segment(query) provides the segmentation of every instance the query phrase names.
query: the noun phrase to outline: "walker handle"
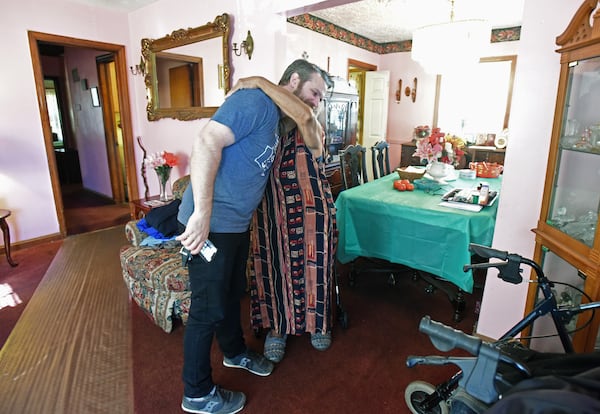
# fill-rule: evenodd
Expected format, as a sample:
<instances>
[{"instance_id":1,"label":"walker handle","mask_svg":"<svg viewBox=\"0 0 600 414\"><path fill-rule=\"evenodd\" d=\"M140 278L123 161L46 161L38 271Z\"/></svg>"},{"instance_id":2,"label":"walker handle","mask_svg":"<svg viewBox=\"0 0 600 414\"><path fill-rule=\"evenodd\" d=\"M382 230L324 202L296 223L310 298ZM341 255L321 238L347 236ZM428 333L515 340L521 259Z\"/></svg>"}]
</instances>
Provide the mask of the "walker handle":
<instances>
[{"instance_id":1,"label":"walker handle","mask_svg":"<svg viewBox=\"0 0 600 414\"><path fill-rule=\"evenodd\" d=\"M467 334L438 322L431 320L430 316L424 316L421 320L419 326L419 330L429 336L431 341L436 348L441 351L446 352L458 347L476 356L478 355L481 347L482 341L480 338Z\"/></svg>"},{"instance_id":2,"label":"walker handle","mask_svg":"<svg viewBox=\"0 0 600 414\"><path fill-rule=\"evenodd\" d=\"M469 246L469 251L485 259L493 258L497 258L501 260L507 260L508 256L509 255L507 251L503 251L491 248L486 246L470 243Z\"/></svg>"}]
</instances>

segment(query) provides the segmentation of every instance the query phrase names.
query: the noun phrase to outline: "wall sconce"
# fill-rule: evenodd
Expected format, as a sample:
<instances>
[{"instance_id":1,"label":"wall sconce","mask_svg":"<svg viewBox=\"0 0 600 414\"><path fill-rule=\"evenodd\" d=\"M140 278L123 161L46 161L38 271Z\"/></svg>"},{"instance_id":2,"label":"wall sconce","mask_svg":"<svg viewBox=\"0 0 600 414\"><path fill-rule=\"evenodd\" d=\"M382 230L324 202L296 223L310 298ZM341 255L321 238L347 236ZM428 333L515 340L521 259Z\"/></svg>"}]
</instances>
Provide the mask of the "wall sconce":
<instances>
[{"instance_id":1,"label":"wall sconce","mask_svg":"<svg viewBox=\"0 0 600 414\"><path fill-rule=\"evenodd\" d=\"M402 92L401 94L402 86L402 79L399 79L398 82L398 87L395 94L396 99L396 103L400 103Z\"/></svg>"},{"instance_id":2,"label":"wall sconce","mask_svg":"<svg viewBox=\"0 0 600 414\"><path fill-rule=\"evenodd\" d=\"M134 75L145 75L145 63L143 59L143 57L140 58L140 63L134 66L130 66L130 70L133 76Z\"/></svg>"},{"instance_id":3,"label":"wall sconce","mask_svg":"<svg viewBox=\"0 0 600 414\"><path fill-rule=\"evenodd\" d=\"M407 97L410 96L413 103L416 101L417 89L417 80L416 76L413 80L413 86L412 90L409 86L406 86L405 90L405 94Z\"/></svg>"},{"instance_id":4,"label":"wall sconce","mask_svg":"<svg viewBox=\"0 0 600 414\"><path fill-rule=\"evenodd\" d=\"M240 48L238 50L237 43L233 43L233 50L235 55L237 56L241 56L243 51L244 52L248 55L249 60L251 60L254 45L250 30L248 30L248 33L246 39L240 44Z\"/></svg>"}]
</instances>

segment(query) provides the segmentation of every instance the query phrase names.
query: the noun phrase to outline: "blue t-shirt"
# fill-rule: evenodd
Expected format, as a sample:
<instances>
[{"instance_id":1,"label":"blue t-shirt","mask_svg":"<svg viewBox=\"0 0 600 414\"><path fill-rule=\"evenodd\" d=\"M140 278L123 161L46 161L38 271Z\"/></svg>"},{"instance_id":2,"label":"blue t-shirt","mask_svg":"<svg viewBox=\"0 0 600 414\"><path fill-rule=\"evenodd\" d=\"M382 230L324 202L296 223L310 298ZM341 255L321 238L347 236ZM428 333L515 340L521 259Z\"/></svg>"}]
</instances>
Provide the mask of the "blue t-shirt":
<instances>
[{"instance_id":1,"label":"blue t-shirt","mask_svg":"<svg viewBox=\"0 0 600 414\"><path fill-rule=\"evenodd\" d=\"M213 209L210 226L211 232L226 233L239 233L248 230L252 216L263 195L278 143L278 126L280 115L277 107L260 89L244 89L238 91L228 98L211 119L227 126L231 129L235 137L235 143L223 149L221 163L218 170L214 187ZM178 216L179 222L186 224L193 210L192 186L190 184L184 193Z\"/></svg>"}]
</instances>

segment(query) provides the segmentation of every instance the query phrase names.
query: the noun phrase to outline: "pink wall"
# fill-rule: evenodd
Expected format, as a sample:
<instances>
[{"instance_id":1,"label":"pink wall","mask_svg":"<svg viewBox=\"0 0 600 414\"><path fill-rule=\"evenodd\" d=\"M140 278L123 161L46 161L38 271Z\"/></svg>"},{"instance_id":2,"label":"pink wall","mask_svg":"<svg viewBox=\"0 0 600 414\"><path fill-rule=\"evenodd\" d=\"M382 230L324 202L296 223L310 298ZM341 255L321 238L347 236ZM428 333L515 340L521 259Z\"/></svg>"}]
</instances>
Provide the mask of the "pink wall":
<instances>
[{"instance_id":1,"label":"pink wall","mask_svg":"<svg viewBox=\"0 0 600 414\"><path fill-rule=\"evenodd\" d=\"M59 230L57 216L51 186L38 106L27 34L28 30L124 45L129 44L129 35L127 15L63 0L56 0L40 2L33 0L3 1L0 10L0 22L5 38L10 39L5 50L5 60L10 59L10 64L0 65L0 107L0 142L4 150L0 152L0 207L9 209L13 212L9 220L12 243L56 234Z\"/></svg>"},{"instance_id":2,"label":"pink wall","mask_svg":"<svg viewBox=\"0 0 600 414\"><path fill-rule=\"evenodd\" d=\"M108 160L102 112L102 106L98 107L92 106L90 89L98 86L98 76L96 66L96 57L107 53L106 52L76 48L66 48L65 55L67 74L71 74L72 69L77 69L80 80L75 82L71 76L67 76L70 87L70 94L72 102L72 118L76 126L75 137L80 163L83 186L98 193L113 198L108 165ZM87 81L87 89L83 88L84 81Z\"/></svg>"}]
</instances>

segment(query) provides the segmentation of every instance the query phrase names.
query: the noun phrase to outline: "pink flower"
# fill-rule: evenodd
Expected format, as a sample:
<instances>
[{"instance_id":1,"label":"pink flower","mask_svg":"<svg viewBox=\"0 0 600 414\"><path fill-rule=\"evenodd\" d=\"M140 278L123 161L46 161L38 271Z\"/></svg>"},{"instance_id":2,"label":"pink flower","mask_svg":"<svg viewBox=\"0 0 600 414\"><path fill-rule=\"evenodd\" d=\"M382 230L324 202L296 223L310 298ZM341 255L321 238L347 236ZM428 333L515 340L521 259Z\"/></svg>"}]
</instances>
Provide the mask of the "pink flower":
<instances>
[{"instance_id":1,"label":"pink flower","mask_svg":"<svg viewBox=\"0 0 600 414\"><path fill-rule=\"evenodd\" d=\"M165 151L157 152L151 155L144 160L145 165L150 168L156 169L160 167L168 167L169 169L178 164L178 157L173 153Z\"/></svg>"},{"instance_id":2,"label":"pink flower","mask_svg":"<svg viewBox=\"0 0 600 414\"><path fill-rule=\"evenodd\" d=\"M443 147L439 141L446 135L438 128L434 128L429 137L418 140L416 144L416 150L413 156L418 156L421 160L421 162L426 161L428 164L435 160L442 156Z\"/></svg>"}]
</instances>

